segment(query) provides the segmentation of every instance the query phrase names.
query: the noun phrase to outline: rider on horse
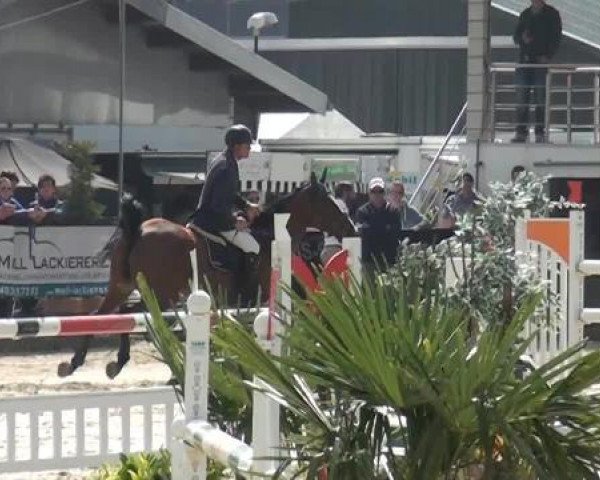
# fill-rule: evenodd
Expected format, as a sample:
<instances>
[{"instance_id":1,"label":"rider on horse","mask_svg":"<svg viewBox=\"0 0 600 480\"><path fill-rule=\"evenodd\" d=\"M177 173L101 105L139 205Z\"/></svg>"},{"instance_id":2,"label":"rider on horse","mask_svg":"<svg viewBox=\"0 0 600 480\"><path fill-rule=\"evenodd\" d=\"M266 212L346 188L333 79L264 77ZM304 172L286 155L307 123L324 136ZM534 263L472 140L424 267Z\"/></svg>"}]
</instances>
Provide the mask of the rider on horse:
<instances>
[{"instance_id":1,"label":"rider on horse","mask_svg":"<svg viewBox=\"0 0 600 480\"><path fill-rule=\"evenodd\" d=\"M259 249L259 244L249 232L249 225L259 212L259 207L243 199L239 191L239 171L237 162L241 161L249 156L252 137L251 131L244 125L234 125L227 130L225 137L226 149L214 160L208 172L202 191L196 212L192 215L190 227L199 229L214 235L219 235L244 252L244 260L243 265L245 284L241 285L240 290L248 300L252 300L253 292L256 288L257 283L257 269Z\"/></svg>"}]
</instances>

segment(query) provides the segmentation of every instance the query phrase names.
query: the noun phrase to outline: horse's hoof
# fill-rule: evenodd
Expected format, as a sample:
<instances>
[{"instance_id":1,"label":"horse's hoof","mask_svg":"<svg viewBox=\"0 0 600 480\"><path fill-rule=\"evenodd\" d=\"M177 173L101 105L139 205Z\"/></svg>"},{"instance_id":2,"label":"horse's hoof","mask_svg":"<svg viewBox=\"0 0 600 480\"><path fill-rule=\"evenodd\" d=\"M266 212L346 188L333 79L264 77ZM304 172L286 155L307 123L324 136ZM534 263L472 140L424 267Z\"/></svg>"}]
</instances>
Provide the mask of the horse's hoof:
<instances>
[{"instance_id":1,"label":"horse's hoof","mask_svg":"<svg viewBox=\"0 0 600 480\"><path fill-rule=\"evenodd\" d=\"M119 374L123 367L123 366L118 364L118 363L113 361L107 364L105 369L107 377L111 379L113 379Z\"/></svg>"},{"instance_id":2,"label":"horse's hoof","mask_svg":"<svg viewBox=\"0 0 600 480\"><path fill-rule=\"evenodd\" d=\"M57 375L62 378L70 376L74 371L75 370L70 362L61 362L58 366L57 371Z\"/></svg>"}]
</instances>

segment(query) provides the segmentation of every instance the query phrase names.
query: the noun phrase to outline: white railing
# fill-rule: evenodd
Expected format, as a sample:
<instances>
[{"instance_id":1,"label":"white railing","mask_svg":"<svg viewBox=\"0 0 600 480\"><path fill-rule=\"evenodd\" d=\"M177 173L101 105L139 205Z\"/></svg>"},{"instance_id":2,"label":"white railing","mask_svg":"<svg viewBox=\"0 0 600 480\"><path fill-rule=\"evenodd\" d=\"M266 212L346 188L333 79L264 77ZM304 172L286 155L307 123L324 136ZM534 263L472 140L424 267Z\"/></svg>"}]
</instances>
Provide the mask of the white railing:
<instances>
[{"instance_id":1,"label":"white railing","mask_svg":"<svg viewBox=\"0 0 600 480\"><path fill-rule=\"evenodd\" d=\"M0 473L34 472L47 470L97 467L106 462L118 462L120 453L156 450L169 447L172 421L180 409L172 387L158 387L138 390L91 393L80 393L9 398L0 400Z\"/></svg>"},{"instance_id":2,"label":"white railing","mask_svg":"<svg viewBox=\"0 0 600 480\"><path fill-rule=\"evenodd\" d=\"M518 68L547 69L545 84L531 89L545 89L544 103L530 104L531 108L543 107L545 111L543 126L548 140L554 143L587 143L600 144L600 65L566 64L539 64L493 63L490 69L491 75L491 116L490 123L492 141L503 131L514 131L517 125L516 114L519 103L517 89L522 87L518 86L515 78ZM574 135L579 135L582 139L577 139Z\"/></svg>"}]
</instances>

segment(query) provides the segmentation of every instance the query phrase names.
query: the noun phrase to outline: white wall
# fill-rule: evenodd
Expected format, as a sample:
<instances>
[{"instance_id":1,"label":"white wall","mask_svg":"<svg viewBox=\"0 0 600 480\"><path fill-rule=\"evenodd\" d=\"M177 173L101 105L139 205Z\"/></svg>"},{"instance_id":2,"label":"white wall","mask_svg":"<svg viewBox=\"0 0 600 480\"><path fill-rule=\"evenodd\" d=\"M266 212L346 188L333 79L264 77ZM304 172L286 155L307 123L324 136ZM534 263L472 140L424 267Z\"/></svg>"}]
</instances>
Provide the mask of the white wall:
<instances>
[{"instance_id":1,"label":"white wall","mask_svg":"<svg viewBox=\"0 0 600 480\"><path fill-rule=\"evenodd\" d=\"M105 21L99 2L92 1L43 19L0 31L0 122L26 123L105 124L116 124L118 120L119 65L118 26ZM196 73L189 71L187 53L182 49L167 48L147 49L141 27L132 25L128 28L127 45L127 87L125 120L127 124L220 127L229 124L229 100L226 77L218 73ZM56 5L57 1L41 0L27 0L4 5L0 10L4 25L10 20L24 18L32 13L48 10Z\"/></svg>"},{"instance_id":2,"label":"white wall","mask_svg":"<svg viewBox=\"0 0 600 480\"><path fill-rule=\"evenodd\" d=\"M600 178L600 148L596 146L588 146L578 145L574 146L564 145L512 144L481 144L479 155L479 190L485 193L490 182L495 181L506 182L510 181L510 170L517 165L521 165L528 170L540 175L550 175L554 177L579 178ZM469 171L475 176L476 172L477 151L474 144L462 146L462 154L467 163Z\"/></svg>"}]
</instances>

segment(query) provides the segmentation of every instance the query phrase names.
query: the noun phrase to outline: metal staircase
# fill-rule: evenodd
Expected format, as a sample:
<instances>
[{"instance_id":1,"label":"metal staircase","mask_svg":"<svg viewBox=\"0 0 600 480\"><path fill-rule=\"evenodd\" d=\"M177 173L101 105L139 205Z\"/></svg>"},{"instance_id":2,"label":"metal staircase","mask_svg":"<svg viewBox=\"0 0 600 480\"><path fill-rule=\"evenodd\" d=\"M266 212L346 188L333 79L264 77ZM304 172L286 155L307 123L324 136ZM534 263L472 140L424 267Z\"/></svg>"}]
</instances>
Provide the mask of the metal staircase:
<instances>
[{"instance_id":1,"label":"metal staircase","mask_svg":"<svg viewBox=\"0 0 600 480\"><path fill-rule=\"evenodd\" d=\"M462 167L459 154L459 145L464 142L464 135L466 126L464 120L466 116L467 106L466 101L439 149L433 157L430 164L410 199L408 203L429 218L435 217L443 203L447 188L456 178Z\"/></svg>"}]
</instances>

